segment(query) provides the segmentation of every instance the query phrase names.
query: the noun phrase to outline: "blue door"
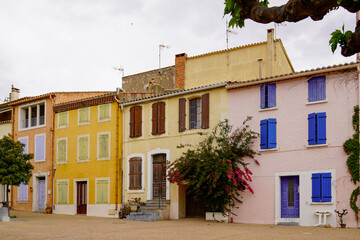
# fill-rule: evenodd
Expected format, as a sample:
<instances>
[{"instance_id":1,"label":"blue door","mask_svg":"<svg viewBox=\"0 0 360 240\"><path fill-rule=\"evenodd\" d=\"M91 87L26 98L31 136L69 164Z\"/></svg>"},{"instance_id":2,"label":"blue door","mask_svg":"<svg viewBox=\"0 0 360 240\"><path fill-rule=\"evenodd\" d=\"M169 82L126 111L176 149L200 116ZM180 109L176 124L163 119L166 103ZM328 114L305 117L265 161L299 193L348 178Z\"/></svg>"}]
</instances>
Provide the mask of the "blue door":
<instances>
[{"instance_id":1,"label":"blue door","mask_svg":"<svg viewBox=\"0 0 360 240\"><path fill-rule=\"evenodd\" d=\"M44 178L39 178L39 183L38 187L39 185L38 192L38 206L39 210L45 209L45 194L46 196L45 191L45 178L43 177Z\"/></svg>"},{"instance_id":2,"label":"blue door","mask_svg":"<svg viewBox=\"0 0 360 240\"><path fill-rule=\"evenodd\" d=\"M299 176L287 176L285 177L281 177L281 218L299 218Z\"/></svg>"}]
</instances>

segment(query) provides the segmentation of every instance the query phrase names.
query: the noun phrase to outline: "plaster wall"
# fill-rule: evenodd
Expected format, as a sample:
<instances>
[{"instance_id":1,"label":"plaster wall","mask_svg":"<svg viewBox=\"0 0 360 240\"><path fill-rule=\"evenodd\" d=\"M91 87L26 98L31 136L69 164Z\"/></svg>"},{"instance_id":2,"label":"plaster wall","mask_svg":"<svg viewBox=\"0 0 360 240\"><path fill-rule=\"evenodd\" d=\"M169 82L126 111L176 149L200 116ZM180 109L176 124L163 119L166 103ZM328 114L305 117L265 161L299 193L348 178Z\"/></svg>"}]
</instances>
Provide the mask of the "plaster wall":
<instances>
[{"instance_id":1,"label":"plaster wall","mask_svg":"<svg viewBox=\"0 0 360 240\"><path fill-rule=\"evenodd\" d=\"M350 209L349 199L352 191L356 186L351 182L346 163L347 156L344 151L342 145L354 132L352 124L353 107L359 103L357 71L326 74L326 101L310 104L307 100L308 95L307 78L301 78L276 83L276 108L268 110L260 110L260 85L229 90L229 120L231 124L239 127L247 116L254 116L249 125L253 131L260 132L260 119L277 118L277 149L261 151L261 155L255 157L260 163L260 167L251 162L250 168L253 172L253 187L255 194L247 192L242 193L244 203L237 205L241 208L233 210L239 215L234 217L234 222L273 224L284 221L295 221L304 226L311 226L317 223L318 217L314 215L314 211L326 209L333 214L327 220L332 226L336 225L335 209L340 210L344 208ZM298 175L300 179L300 219L280 219L280 176ZM332 172L332 200L330 204L324 203L320 204L312 203L311 196L311 173ZM308 113L326 112L326 129L327 139L325 146L309 147L307 143L308 135ZM356 227L356 221L351 209L349 214L345 216L345 220L349 227ZM256 150L260 150L260 141L258 138L253 145Z\"/></svg>"}]
</instances>

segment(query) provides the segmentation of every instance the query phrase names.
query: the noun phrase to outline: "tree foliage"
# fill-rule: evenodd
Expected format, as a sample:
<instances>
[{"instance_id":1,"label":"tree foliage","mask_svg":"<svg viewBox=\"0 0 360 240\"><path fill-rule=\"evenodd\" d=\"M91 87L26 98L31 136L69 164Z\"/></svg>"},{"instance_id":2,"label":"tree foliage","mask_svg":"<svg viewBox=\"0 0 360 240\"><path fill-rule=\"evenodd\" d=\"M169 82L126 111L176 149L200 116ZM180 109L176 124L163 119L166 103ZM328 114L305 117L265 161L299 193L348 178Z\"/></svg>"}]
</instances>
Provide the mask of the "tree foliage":
<instances>
[{"instance_id":1,"label":"tree foliage","mask_svg":"<svg viewBox=\"0 0 360 240\"><path fill-rule=\"evenodd\" d=\"M254 159L256 152L252 149L253 141L258 137L258 133L251 131L246 123L252 118L248 117L243 123L243 126L233 131L227 120L222 121L215 127L211 133L199 133L207 137L196 146L186 145L179 146L180 148L189 147L176 161L169 165L168 178L171 183L183 184L186 185L186 191L193 194L195 199L204 203L207 211L227 213L231 211L231 207L235 206L236 202L241 202L240 197L240 192L247 189L253 193L253 190L249 184L252 180L251 177L252 173L249 169L247 160L253 159L258 165L258 161Z\"/></svg>"},{"instance_id":2,"label":"tree foliage","mask_svg":"<svg viewBox=\"0 0 360 240\"><path fill-rule=\"evenodd\" d=\"M28 161L33 158L33 154L27 154L23 153L24 147L25 145L6 136L4 136L0 141L0 184L7 185L20 185L21 182L28 183L32 175L31 171L33 168L32 164Z\"/></svg>"},{"instance_id":3,"label":"tree foliage","mask_svg":"<svg viewBox=\"0 0 360 240\"><path fill-rule=\"evenodd\" d=\"M297 22L309 17L313 20L316 21L322 20L325 15L329 12L337 9L341 7L352 13L354 13L360 10L360 0L290 0L282 6L268 7L268 0L225 0L224 16L228 14L232 17L229 22L229 26L234 27L245 27L245 19L250 19L259 23L268 23L273 22L277 23L288 22ZM342 32L339 30L335 30L332 34L330 41L332 51L335 51L338 44L341 48L341 52L343 56L351 56L360 51L360 21L358 21L354 32L350 31Z\"/></svg>"}]
</instances>

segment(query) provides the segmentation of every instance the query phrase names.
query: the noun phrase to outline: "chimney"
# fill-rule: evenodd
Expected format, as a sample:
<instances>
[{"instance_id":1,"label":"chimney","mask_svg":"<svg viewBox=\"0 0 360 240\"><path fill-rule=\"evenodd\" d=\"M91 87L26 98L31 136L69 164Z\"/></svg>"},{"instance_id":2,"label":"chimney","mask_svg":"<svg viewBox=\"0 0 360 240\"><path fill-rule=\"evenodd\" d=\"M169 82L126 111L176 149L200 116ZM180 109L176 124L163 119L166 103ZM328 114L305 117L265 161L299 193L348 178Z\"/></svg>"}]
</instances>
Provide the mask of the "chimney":
<instances>
[{"instance_id":1,"label":"chimney","mask_svg":"<svg viewBox=\"0 0 360 240\"><path fill-rule=\"evenodd\" d=\"M266 65L267 65L266 73L266 77L268 77L273 76L274 72L275 60L275 48L274 33L274 29L268 29L267 32L267 61Z\"/></svg>"},{"instance_id":2,"label":"chimney","mask_svg":"<svg viewBox=\"0 0 360 240\"><path fill-rule=\"evenodd\" d=\"M187 54L185 53L180 53L182 54L177 54L175 57L175 89L179 90L183 90L185 86L185 62L187 58Z\"/></svg>"},{"instance_id":3,"label":"chimney","mask_svg":"<svg viewBox=\"0 0 360 240\"><path fill-rule=\"evenodd\" d=\"M15 100L19 99L19 97L20 89L15 88L12 84L10 95L9 93L9 98L10 102Z\"/></svg>"}]
</instances>

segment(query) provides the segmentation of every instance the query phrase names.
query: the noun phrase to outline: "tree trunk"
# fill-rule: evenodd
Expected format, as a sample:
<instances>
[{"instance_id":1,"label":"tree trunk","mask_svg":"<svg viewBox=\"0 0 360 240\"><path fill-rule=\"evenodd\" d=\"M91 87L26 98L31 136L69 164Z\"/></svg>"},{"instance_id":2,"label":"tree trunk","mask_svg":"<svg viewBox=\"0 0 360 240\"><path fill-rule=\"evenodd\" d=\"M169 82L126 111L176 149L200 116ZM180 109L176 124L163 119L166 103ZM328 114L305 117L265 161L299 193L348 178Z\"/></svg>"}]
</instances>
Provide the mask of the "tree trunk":
<instances>
[{"instance_id":1,"label":"tree trunk","mask_svg":"<svg viewBox=\"0 0 360 240\"><path fill-rule=\"evenodd\" d=\"M9 185L6 185L6 205L8 209L8 217L10 217L9 202Z\"/></svg>"}]
</instances>

